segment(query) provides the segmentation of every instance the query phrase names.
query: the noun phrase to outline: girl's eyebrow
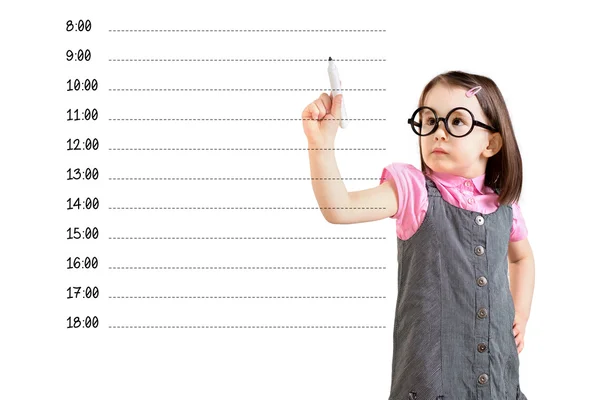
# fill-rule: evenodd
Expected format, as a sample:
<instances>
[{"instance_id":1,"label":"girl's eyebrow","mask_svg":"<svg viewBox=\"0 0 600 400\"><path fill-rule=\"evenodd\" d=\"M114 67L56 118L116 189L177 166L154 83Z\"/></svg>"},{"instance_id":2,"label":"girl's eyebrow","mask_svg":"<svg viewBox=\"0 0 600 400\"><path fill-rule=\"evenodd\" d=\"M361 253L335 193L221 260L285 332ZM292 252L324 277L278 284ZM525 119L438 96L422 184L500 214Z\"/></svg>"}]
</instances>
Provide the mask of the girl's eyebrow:
<instances>
[{"instance_id":1,"label":"girl's eyebrow","mask_svg":"<svg viewBox=\"0 0 600 400\"><path fill-rule=\"evenodd\" d=\"M429 106L425 105L425 106L430 108L434 110L435 113L439 115L439 113L437 109L431 106ZM455 107L453 107L448 110L448 111L452 109L453 108Z\"/></svg>"}]
</instances>

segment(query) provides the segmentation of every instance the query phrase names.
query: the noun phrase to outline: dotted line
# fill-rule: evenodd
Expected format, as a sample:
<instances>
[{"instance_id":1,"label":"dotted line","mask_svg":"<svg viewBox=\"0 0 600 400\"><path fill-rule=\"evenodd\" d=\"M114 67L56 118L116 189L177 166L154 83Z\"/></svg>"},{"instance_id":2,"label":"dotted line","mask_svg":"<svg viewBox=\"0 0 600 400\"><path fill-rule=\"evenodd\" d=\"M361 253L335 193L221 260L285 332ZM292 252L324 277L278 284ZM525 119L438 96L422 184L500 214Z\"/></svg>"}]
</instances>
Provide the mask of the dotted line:
<instances>
[{"instance_id":1,"label":"dotted line","mask_svg":"<svg viewBox=\"0 0 600 400\"><path fill-rule=\"evenodd\" d=\"M121 150L125 151L142 150L183 150L191 151L206 150L244 150L242 151L255 150L257 151L262 150L300 150L304 151L309 150L331 150L329 151L338 150L388 150L385 148L110 148L107 150Z\"/></svg>"},{"instance_id":2,"label":"dotted line","mask_svg":"<svg viewBox=\"0 0 600 400\"><path fill-rule=\"evenodd\" d=\"M109 118L108 121L301 121L305 120L320 121L324 119L304 118ZM373 118L353 119L347 118L346 121L386 121L386 118ZM330 118L331 121L338 121L342 119Z\"/></svg>"},{"instance_id":3,"label":"dotted line","mask_svg":"<svg viewBox=\"0 0 600 400\"><path fill-rule=\"evenodd\" d=\"M191 269L242 269L324 269L322 270L331 269L388 269L385 267L109 267L108 269L168 269L180 269L184 270Z\"/></svg>"},{"instance_id":4,"label":"dotted line","mask_svg":"<svg viewBox=\"0 0 600 400\"><path fill-rule=\"evenodd\" d=\"M114 30L108 30L108 32L386 32L386 30L339 30L329 29L331 30L323 29L306 29L302 30L298 29L289 29L285 30L279 29L116 29Z\"/></svg>"},{"instance_id":5,"label":"dotted line","mask_svg":"<svg viewBox=\"0 0 600 400\"><path fill-rule=\"evenodd\" d=\"M109 62L227 62L231 61L238 62L291 62L323 62L328 61L327 57L322 59L108 59ZM334 61L367 62L372 61L376 62L383 61L387 61L384 59L337 59Z\"/></svg>"},{"instance_id":6,"label":"dotted line","mask_svg":"<svg viewBox=\"0 0 600 400\"><path fill-rule=\"evenodd\" d=\"M190 210L197 209L219 209L228 210L237 209L246 210L269 209L286 209L284 210L293 209L313 210L318 209L344 209L348 210L353 209L386 209L386 207L218 207L213 207L108 207L108 209L174 209Z\"/></svg>"},{"instance_id":7,"label":"dotted line","mask_svg":"<svg viewBox=\"0 0 600 400\"><path fill-rule=\"evenodd\" d=\"M306 177L276 178L262 178L258 177L254 178L225 177L225 178L220 177L214 178L216 177L177 177L173 178L165 177L148 177L144 178L134 177L118 177L116 178L107 178L110 180L340 180L344 179L349 180L378 180L381 178L318 178Z\"/></svg>"},{"instance_id":8,"label":"dotted line","mask_svg":"<svg viewBox=\"0 0 600 400\"><path fill-rule=\"evenodd\" d=\"M317 328L321 329L322 328L369 328L387 328L384 326L229 326L193 325L188 326L184 325L164 326L166 325L138 325L130 326L116 325L111 325L107 328L126 329L158 328L181 329L185 328L188 329L196 329L200 328L207 329L219 328L217 329L230 328L255 328L253 329L262 328L274 329L285 328L297 328L301 329L312 328L312 329Z\"/></svg>"},{"instance_id":9,"label":"dotted line","mask_svg":"<svg viewBox=\"0 0 600 400\"><path fill-rule=\"evenodd\" d=\"M228 239L226 240L233 239L270 239L387 239L384 237L108 237L108 239L210 239L208 240L217 239Z\"/></svg>"},{"instance_id":10,"label":"dotted line","mask_svg":"<svg viewBox=\"0 0 600 400\"><path fill-rule=\"evenodd\" d=\"M387 298L384 296L108 296L109 299L336 299L356 299L363 298L367 299L382 298Z\"/></svg>"},{"instance_id":11,"label":"dotted line","mask_svg":"<svg viewBox=\"0 0 600 400\"><path fill-rule=\"evenodd\" d=\"M118 88L114 89L107 89L110 91L327 91L331 91L331 88L319 89L311 89L307 88L299 89L281 88L283 89L271 88L243 88L239 89L231 88ZM386 91L386 89L348 89L342 88L337 91Z\"/></svg>"}]
</instances>

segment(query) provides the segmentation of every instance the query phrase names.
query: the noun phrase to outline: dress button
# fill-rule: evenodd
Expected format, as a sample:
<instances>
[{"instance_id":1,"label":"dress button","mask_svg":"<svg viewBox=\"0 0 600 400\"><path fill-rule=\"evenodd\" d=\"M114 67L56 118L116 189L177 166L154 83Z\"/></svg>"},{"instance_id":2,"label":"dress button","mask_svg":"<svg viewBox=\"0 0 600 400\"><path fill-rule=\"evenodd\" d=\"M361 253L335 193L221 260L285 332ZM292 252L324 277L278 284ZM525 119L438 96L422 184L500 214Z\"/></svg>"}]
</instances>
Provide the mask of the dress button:
<instances>
[{"instance_id":1,"label":"dress button","mask_svg":"<svg viewBox=\"0 0 600 400\"><path fill-rule=\"evenodd\" d=\"M486 285L487 283L487 279L483 276L482 276L478 278L477 281L478 286L482 287Z\"/></svg>"},{"instance_id":2,"label":"dress button","mask_svg":"<svg viewBox=\"0 0 600 400\"><path fill-rule=\"evenodd\" d=\"M475 222L479 225L483 225L484 223L484 218L481 216L477 216L475 220Z\"/></svg>"},{"instance_id":3,"label":"dress button","mask_svg":"<svg viewBox=\"0 0 600 400\"><path fill-rule=\"evenodd\" d=\"M482 353L486 351L487 349L487 345L484 343L479 343L477 348L478 350L478 352Z\"/></svg>"},{"instance_id":4,"label":"dress button","mask_svg":"<svg viewBox=\"0 0 600 400\"><path fill-rule=\"evenodd\" d=\"M483 373L484 374L479 375L478 379L478 383L482 384L483 385L487 383L488 383L489 377L487 374Z\"/></svg>"},{"instance_id":5,"label":"dress button","mask_svg":"<svg viewBox=\"0 0 600 400\"><path fill-rule=\"evenodd\" d=\"M465 181L465 186L470 186L471 184L471 182L469 181Z\"/></svg>"},{"instance_id":6,"label":"dress button","mask_svg":"<svg viewBox=\"0 0 600 400\"><path fill-rule=\"evenodd\" d=\"M481 308L478 310L477 317L481 319L486 318L487 314L487 310L485 308Z\"/></svg>"},{"instance_id":7,"label":"dress button","mask_svg":"<svg viewBox=\"0 0 600 400\"><path fill-rule=\"evenodd\" d=\"M474 199L473 198L469 198L468 201L471 205L474 201Z\"/></svg>"},{"instance_id":8,"label":"dress button","mask_svg":"<svg viewBox=\"0 0 600 400\"><path fill-rule=\"evenodd\" d=\"M475 254L479 255L483 255L485 251L483 247L484 246L477 246L475 249Z\"/></svg>"}]
</instances>

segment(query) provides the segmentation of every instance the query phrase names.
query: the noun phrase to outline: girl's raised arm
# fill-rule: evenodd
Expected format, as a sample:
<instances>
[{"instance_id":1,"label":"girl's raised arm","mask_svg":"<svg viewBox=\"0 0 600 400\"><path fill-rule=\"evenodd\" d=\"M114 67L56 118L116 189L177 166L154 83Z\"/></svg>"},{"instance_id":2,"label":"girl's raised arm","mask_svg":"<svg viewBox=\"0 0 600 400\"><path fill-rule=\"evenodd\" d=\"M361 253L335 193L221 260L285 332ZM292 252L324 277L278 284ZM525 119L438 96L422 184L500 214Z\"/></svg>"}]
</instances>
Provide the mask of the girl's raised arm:
<instances>
[{"instance_id":1,"label":"girl's raised arm","mask_svg":"<svg viewBox=\"0 0 600 400\"><path fill-rule=\"evenodd\" d=\"M398 209L398 200L394 183L388 180L376 187L360 191L348 192L340 176L334 152L334 141L341 115L341 107L342 95L336 95L332 102L332 97L323 92L320 97L305 108L302 114L304 130L308 140L309 154L311 174L312 178L319 178L326 177L339 179L312 179L312 185L314 193L323 215L328 222L339 224L346 224L378 220L395 215ZM323 150L314 150L314 148L323 148Z\"/></svg>"}]
</instances>

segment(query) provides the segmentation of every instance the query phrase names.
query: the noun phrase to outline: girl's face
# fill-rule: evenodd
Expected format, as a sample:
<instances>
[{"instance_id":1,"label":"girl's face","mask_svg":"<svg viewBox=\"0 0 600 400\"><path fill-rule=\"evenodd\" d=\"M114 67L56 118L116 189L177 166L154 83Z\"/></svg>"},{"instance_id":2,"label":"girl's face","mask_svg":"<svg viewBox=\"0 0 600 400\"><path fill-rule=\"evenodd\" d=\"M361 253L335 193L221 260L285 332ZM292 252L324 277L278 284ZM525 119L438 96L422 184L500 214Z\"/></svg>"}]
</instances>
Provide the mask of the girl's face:
<instances>
[{"instance_id":1,"label":"girl's face","mask_svg":"<svg viewBox=\"0 0 600 400\"><path fill-rule=\"evenodd\" d=\"M502 145L502 139L499 132L492 132L476 125L469 135L462 137L454 137L447 132L444 123L440 121L437 130L428 136L420 136L422 155L426 165L435 172L449 173L467 178L473 178L484 174L488 158L497 153ZM459 107L464 107L471 111L475 120L491 125L482 111L476 96L466 97L467 89L446 86L438 84L431 89L425 99L424 105L432 108L436 113L438 117L445 117L452 108ZM433 152L433 150L440 147L448 153ZM450 126L452 121L447 121Z\"/></svg>"}]
</instances>

